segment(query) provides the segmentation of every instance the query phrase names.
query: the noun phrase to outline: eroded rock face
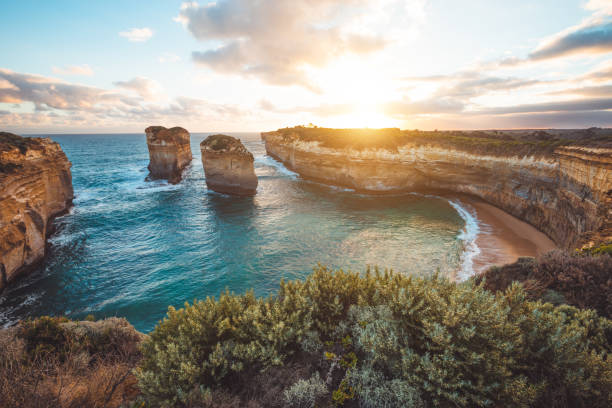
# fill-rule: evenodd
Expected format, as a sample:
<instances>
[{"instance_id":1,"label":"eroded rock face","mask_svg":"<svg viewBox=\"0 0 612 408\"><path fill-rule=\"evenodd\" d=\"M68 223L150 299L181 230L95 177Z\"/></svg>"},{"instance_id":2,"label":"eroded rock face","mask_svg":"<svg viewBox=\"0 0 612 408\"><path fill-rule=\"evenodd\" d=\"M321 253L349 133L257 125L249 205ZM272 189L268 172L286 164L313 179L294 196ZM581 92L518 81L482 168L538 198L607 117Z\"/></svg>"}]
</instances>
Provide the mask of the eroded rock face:
<instances>
[{"instance_id":1,"label":"eroded rock face","mask_svg":"<svg viewBox=\"0 0 612 408\"><path fill-rule=\"evenodd\" d=\"M46 238L52 231L52 219L68 210L72 203L73 195L72 179L70 170L71 164L58 144L47 138L24 138L13 134L0 132L0 290L44 257L46 248Z\"/></svg>"},{"instance_id":2,"label":"eroded rock face","mask_svg":"<svg viewBox=\"0 0 612 408\"><path fill-rule=\"evenodd\" d=\"M258 181L254 171L254 160L253 156L244 146L239 139L225 135L213 135L206 138L200 145L207 186L212 190L223 193L238 195L254 195L256 192Z\"/></svg>"},{"instance_id":3,"label":"eroded rock face","mask_svg":"<svg viewBox=\"0 0 612 408\"><path fill-rule=\"evenodd\" d=\"M605 147L597 148L563 146L544 156L523 156L514 154L510 148L507 155L490 155L474 152L464 146L460 149L425 143L402 143L393 150L380 148L356 149L324 146L318 141L278 131L262 133L267 153L304 177L359 190L382 192L389 191L425 191L438 190L472 194L533 225L546 234L559 246L569 248L612 240L612 148Z\"/></svg>"},{"instance_id":4,"label":"eroded rock face","mask_svg":"<svg viewBox=\"0 0 612 408\"><path fill-rule=\"evenodd\" d=\"M162 126L151 126L145 129L147 144L149 152L150 162L148 168L150 172L149 179L166 179L171 183L175 184L180 182L183 169L192 161L192 154L190 146L190 135L188 131L180 127L175 127L168 129Z\"/></svg>"}]
</instances>

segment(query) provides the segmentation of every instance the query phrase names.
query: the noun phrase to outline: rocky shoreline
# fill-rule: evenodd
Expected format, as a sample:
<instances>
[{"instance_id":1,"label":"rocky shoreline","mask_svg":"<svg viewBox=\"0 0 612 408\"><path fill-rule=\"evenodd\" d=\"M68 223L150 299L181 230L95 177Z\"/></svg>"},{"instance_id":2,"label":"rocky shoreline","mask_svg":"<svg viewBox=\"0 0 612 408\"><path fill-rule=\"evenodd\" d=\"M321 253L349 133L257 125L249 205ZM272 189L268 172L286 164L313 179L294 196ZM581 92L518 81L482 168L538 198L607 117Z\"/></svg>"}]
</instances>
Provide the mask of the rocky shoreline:
<instances>
[{"instance_id":1,"label":"rocky shoreline","mask_svg":"<svg viewBox=\"0 0 612 408\"><path fill-rule=\"evenodd\" d=\"M13 134L0 132L0 183L3 187L0 191L0 291L9 283L30 269L44 258L46 251L46 239L53 230L52 220L67 211L71 207L74 194L72 184L71 165L58 143L46 138L24 138Z\"/></svg>"},{"instance_id":2,"label":"rocky shoreline","mask_svg":"<svg viewBox=\"0 0 612 408\"><path fill-rule=\"evenodd\" d=\"M608 135L606 130L587 130L577 135L505 132L414 132L391 129L364 131L296 127L261 133L268 154L304 177L332 184L369 192L426 191L435 190L473 195L536 227L561 247L568 248L587 246L612 240L612 134Z\"/></svg>"}]
</instances>

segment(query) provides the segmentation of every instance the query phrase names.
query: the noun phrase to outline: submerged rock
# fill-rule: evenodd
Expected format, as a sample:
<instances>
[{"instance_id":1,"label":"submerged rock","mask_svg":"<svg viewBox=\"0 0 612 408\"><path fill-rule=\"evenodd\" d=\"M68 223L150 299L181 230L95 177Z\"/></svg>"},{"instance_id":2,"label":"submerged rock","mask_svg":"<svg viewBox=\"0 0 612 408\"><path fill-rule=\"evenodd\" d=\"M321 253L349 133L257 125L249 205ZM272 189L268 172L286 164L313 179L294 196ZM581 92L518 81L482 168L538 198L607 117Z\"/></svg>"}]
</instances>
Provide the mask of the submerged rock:
<instances>
[{"instance_id":1,"label":"submerged rock","mask_svg":"<svg viewBox=\"0 0 612 408\"><path fill-rule=\"evenodd\" d=\"M0 131L0 291L10 282L14 280L22 273L44 258L46 250L46 238L52 231L52 219L68 210L72 203L73 195L72 177L70 169L71 165L58 143L46 138L27 138Z\"/></svg>"},{"instance_id":2,"label":"submerged rock","mask_svg":"<svg viewBox=\"0 0 612 408\"><path fill-rule=\"evenodd\" d=\"M202 159L207 185L210 189L218 192L237 195L254 195L256 192L258 181L254 171L254 160L253 156L244 146L239 139L230 136L218 134L207 137L200 145L202 155Z\"/></svg>"},{"instance_id":3,"label":"submerged rock","mask_svg":"<svg viewBox=\"0 0 612 408\"><path fill-rule=\"evenodd\" d=\"M149 179L166 179L171 183L175 184L180 182L183 169L192 161L192 155L190 145L190 134L186 129L179 127L175 127L168 129L162 126L151 126L145 129L150 161L148 168L150 172Z\"/></svg>"}]
</instances>

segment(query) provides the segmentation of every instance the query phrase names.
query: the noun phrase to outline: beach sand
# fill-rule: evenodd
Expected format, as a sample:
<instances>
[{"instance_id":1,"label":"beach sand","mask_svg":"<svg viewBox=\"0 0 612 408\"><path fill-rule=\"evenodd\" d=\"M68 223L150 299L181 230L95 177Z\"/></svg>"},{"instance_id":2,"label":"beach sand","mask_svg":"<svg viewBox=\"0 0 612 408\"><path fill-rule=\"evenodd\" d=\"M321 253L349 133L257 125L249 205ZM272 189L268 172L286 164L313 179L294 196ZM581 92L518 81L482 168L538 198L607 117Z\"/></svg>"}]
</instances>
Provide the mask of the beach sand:
<instances>
[{"instance_id":1,"label":"beach sand","mask_svg":"<svg viewBox=\"0 0 612 408\"><path fill-rule=\"evenodd\" d=\"M520 220L504 211L477 198L465 196L459 199L463 206L475 215L479 223L480 232L475 240L481 252L473 258L473 269L476 274L483 272L493 265L501 265L514 262L520 257L527 256L533 257L557 248L553 241L544 234L529 224Z\"/></svg>"}]
</instances>

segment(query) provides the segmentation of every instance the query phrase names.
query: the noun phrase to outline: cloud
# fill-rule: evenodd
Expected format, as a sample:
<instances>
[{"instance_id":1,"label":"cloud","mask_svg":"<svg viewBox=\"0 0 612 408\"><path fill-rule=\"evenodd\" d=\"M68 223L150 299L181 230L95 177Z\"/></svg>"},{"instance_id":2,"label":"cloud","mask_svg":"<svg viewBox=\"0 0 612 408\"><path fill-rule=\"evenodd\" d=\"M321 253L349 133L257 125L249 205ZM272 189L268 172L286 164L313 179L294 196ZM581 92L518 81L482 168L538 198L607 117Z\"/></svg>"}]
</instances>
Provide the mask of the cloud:
<instances>
[{"instance_id":1,"label":"cloud","mask_svg":"<svg viewBox=\"0 0 612 408\"><path fill-rule=\"evenodd\" d=\"M60 75L74 75L87 76L91 76L95 73L89 65L85 64L83 65L73 65L61 67L52 67L53 73Z\"/></svg>"},{"instance_id":2,"label":"cloud","mask_svg":"<svg viewBox=\"0 0 612 408\"><path fill-rule=\"evenodd\" d=\"M97 88L68 83L60 80L37 75L17 73L6 69L0 69L0 79L5 85L0 91L0 102L11 103L32 102L40 110L48 108L67 110L74 110L91 109L95 106L111 103L119 103L128 98L117 93L110 92Z\"/></svg>"},{"instance_id":3,"label":"cloud","mask_svg":"<svg viewBox=\"0 0 612 408\"><path fill-rule=\"evenodd\" d=\"M153 35L153 31L149 28L143 27L145 28L133 28L127 31L118 32L120 36L126 38L132 42L144 42L150 39Z\"/></svg>"},{"instance_id":4,"label":"cloud","mask_svg":"<svg viewBox=\"0 0 612 408\"><path fill-rule=\"evenodd\" d=\"M308 69L321 67L338 57L348 54L366 54L382 50L391 40L381 35L379 30L373 30L375 23L366 20L381 7L393 3L404 3L404 11L409 15L408 4L416 3L416 0L347 0L340 2L329 0L296 0L288 1L266 0L225 0L201 6L194 2L183 4L176 20L182 23L196 39L217 45L192 54L192 59L198 64L220 72L256 77L267 83L277 85L300 85L317 92L317 87L312 84L307 74Z\"/></svg>"},{"instance_id":5,"label":"cloud","mask_svg":"<svg viewBox=\"0 0 612 408\"><path fill-rule=\"evenodd\" d=\"M547 40L529 54L528 59L535 61L577 54L591 54L604 53L612 51L612 21L596 21L577 26L564 31Z\"/></svg>"},{"instance_id":6,"label":"cloud","mask_svg":"<svg viewBox=\"0 0 612 408\"><path fill-rule=\"evenodd\" d=\"M177 97L164 104L147 102L147 97L156 83L145 78L134 78L128 81L117 81L118 90L108 90L71 83L57 79L32 74L20 73L0 68L0 103L14 104L15 111L10 110L3 117L2 124L7 127L23 128L28 127L39 129L60 128L64 129L81 128L89 129L113 127L120 130L127 127L132 129L154 123L181 124L191 121L207 121L218 124L220 120L235 123L238 117L247 118L249 113L233 105L218 104L195 98Z\"/></svg>"},{"instance_id":7,"label":"cloud","mask_svg":"<svg viewBox=\"0 0 612 408\"><path fill-rule=\"evenodd\" d=\"M420 77L405 77L403 80L416 83L423 82L437 83L441 85L435 93L435 96L444 97L465 98L469 98L482 95L487 93L514 90L521 88L529 87L540 84L544 82L539 80L513 77L503 77L487 75L474 71L464 71L449 75L439 75Z\"/></svg>"},{"instance_id":8,"label":"cloud","mask_svg":"<svg viewBox=\"0 0 612 408\"><path fill-rule=\"evenodd\" d=\"M449 97L432 97L424 100L414 101L407 99L400 101L390 102L385 105L383 110L385 114L393 117L406 119L414 115L431 114L450 114L462 112L465 107L465 103L457 99Z\"/></svg>"},{"instance_id":9,"label":"cloud","mask_svg":"<svg viewBox=\"0 0 612 408\"><path fill-rule=\"evenodd\" d=\"M132 79L127 81L119 81L112 83L116 86L129 90L133 91L145 99L153 99L156 94L161 90L161 86L155 81L148 78L142 77L136 77Z\"/></svg>"},{"instance_id":10,"label":"cloud","mask_svg":"<svg viewBox=\"0 0 612 408\"><path fill-rule=\"evenodd\" d=\"M589 86L574 88L565 89L548 93L550 95L567 95L569 94L574 95L578 95L592 97L606 97L612 95L612 85L603 85L599 86Z\"/></svg>"},{"instance_id":11,"label":"cloud","mask_svg":"<svg viewBox=\"0 0 612 408\"><path fill-rule=\"evenodd\" d=\"M585 5L585 9L590 10L595 12L595 15L612 15L612 3L608 0L589 0L587 4Z\"/></svg>"},{"instance_id":12,"label":"cloud","mask_svg":"<svg viewBox=\"0 0 612 408\"><path fill-rule=\"evenodd\" d=\"M612 80L612 60L608 60L601 64L596 67L581 77L579 78L583 79L598 82L602 82Z\"/></svg>"},{"instance_id":13,"label":"cloud","mask_svg":"<svg viewBox=\"0 0 612 408\"><path fill-rule=\"evenodd\" d=\"M483 108L477 113L492 114L528 113L549 112L560 112L583 111L604 111L612 109L612 98L593 98L589 99L584 99L548 102L533 104L526 104L514 106Z\"/></svg>"}]
</instances>

